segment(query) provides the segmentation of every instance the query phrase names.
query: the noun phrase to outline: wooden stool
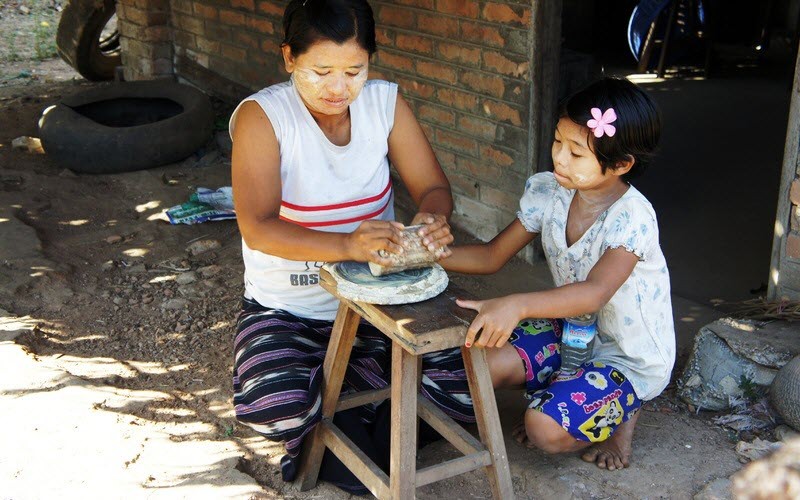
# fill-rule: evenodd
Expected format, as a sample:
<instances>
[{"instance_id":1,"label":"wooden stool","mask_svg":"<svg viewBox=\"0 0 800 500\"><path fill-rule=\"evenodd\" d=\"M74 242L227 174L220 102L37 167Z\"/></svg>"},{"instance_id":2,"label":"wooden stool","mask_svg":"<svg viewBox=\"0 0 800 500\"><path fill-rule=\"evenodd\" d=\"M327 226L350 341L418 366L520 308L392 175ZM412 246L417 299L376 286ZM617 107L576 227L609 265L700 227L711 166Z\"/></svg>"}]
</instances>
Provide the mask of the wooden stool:
<instances>
[{"instance_id":1,"label":"wooden stool","mask_svg":"<svg viewBox=\"0 0 800 500\"><path fill-rule=\"evenodd\" d=\"M325 448L329 448L377 498L413 499L417 487L485 467L494 497L501 499L514 498L507 457L493 389L484 349L463 347L466 331L475 314L456 305L454 292L449 287L443 294L423 302L398 306L381 306L351 301L338 297L335 279L325 270L320 270L321 285L341 300L324 363L322 420L305 440L300 471L296 482L302 490L314 488ZM419 394L422 354L461 347L481 441L474 437L433 404ZM392 340L392 382L389 388L340 396L341 388L359 323L362 316ZM389 477L332 423L334 413L391 397L391 429L390 472ZM416 470L418 415L466 456Z\"/></svg>"}]
</instances>

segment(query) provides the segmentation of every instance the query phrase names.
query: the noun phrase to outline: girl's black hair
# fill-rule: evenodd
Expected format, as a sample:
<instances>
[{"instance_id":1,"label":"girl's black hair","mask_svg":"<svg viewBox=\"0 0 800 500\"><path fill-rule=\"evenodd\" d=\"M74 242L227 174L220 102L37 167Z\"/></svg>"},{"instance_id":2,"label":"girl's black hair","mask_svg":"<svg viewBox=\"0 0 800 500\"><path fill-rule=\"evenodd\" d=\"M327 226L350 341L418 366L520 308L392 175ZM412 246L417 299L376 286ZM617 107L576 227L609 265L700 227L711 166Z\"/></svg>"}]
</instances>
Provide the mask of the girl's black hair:
<instances>
[{"instance_id":1,"label":"girl's black hair","mask_svg":"<svg viewBox=\"0 0 800 500\"><path fill-rule=\"evenodd\" d=\"M655 155L661 132L661 119L658 107L647 93L628 80L615 78L604 78L589 85L571 96L563 103L559 114L560 118L567 117L574 122L585 127L591 116L591 108L598 108L603 112L612 107L618 118L613 124L616 128L616 135L597 138L589 131L589 143L601 165L603 173L609 168L614 169L620 161L628 160L632 157L635 161L630 171L622 176L622 180L627 182L643 173Z\"/></svg>"},{"instance_id":2,"label":"girl's black hair","mask_svg":"<svg viewBox=\"0 0 800 500\"><path fill-rule=\"evenodd\" d=\"M323 40L329 40L340 44L355 37L357 43L371 55L376 51L375 23L372 10L367 0L292 0L285 9L283 18L284 38L282 45L288 45L293 55L298 56L307 51L313 43Z\"/></svg>"}]
</instances>

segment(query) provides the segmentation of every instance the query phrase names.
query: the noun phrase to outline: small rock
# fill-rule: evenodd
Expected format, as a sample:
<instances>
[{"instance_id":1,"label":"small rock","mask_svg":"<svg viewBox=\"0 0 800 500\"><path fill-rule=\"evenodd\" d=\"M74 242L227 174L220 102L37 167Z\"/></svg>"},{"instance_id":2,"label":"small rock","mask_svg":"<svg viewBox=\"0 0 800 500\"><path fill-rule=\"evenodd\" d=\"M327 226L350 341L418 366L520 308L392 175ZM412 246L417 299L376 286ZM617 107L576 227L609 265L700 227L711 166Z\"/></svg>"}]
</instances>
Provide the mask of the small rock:
<instances>
[{"instance_id":1,"label":"small rock","mask_svg":"<svg viewBox=\"0 0 800 500\"><path fill-rule=\"evenodd\" d=\"M126 301L121 297L116 297L112 300L115 305L120 305Z\"/></svg>"},{"instance_id":2,"label":"small rock","mask_svg":"<svg viewBox=\"0 0 800 500\"><path fill-rule=\"evenodd\" d=\"M208 251L216 249L222 247L219 241L211 239L203 239L194 242L187 246L186 250L190 255L194 256L199 255Z\"/></svg>"},{"instance_id":3,"label":"small rock","mask_svg":"<svg viewBox=\"0 0 800 500\"><path fill-rule=\"evenodd\" d=\"M113 260L110 260L105 262L101 265L101 269L104 271L109 271L115 268L116 266Z\"/></svg>"},{"instance_id":4,"label":"small rock","mask_svg":"<svg viewBox=\"0 0 800 500\"><path fill-rule=\"evenodd\" d=\"M26 136L21 136L12 140L12 149L25 150L30 153L44 153L41 143L40 139L38 138Z\"/></svg>"},{"instance_id":5,"label":"small rock","mask_svg":"<svg viewBox=\"0 0 800 500\"><path fill-rule=\"evenodd\" d=\"M78 176L72 170L68 169L64 169L59 173L59 177L66 178L77 178Z\"/></svg>"},{"instance_id":6,"label":"small rock","mask_svg":"<svg viewBox=\"0 0 800 500\"><path fill-rule=\"evenodd\" d=\"M154 298L150 295L144 295L142 298L142 303L144 304L148 304L152 302L153 302Z\"/></svg>"},{"instance_id":7,"label":"small rock","mask_svg":"<svg viewBox=\"0 0 800 500\"><path fill-rule=\"evenodd\" d=\"M189 304L189 301L184 299L178 298L174 298L166 301L162 304L162 309L175 310L181 310L187 308Z\"/></svg>"},{"instance_id":8,"label":"small rock","mask_svg":"<svg viewBox=\"0 0 800 500\"><path fill-rule=\"evenodd\" d=\"M113 235L108 237L104 240L109 244L115 244L120 242L124 240L123 239L122 236L117 235Z\"/></svg>"},{"instance_id":9,"label":"small rock","mask_svg":"<svg viewBox=\"0 0 800 500\"><path fill-rule=\"evenodd\" d=\"M204 278L210 278L216 275L222 271L222 267L215 264L213 265L206 266L198 269L199 274Z\"/></svg>"},{"instance_id":10,"label":"small rock","mask_svg":"<svg viewBox=\"0 0 800 500\"><path fill-rule=\"evenodd\" d=\"M192 283L196 281L196 274L193 272L185 272L178 275L175 280L179 285L186 285Z\"/></svg>"},{"instance_id":11,"label":"small rock","mask_svg":"<svg viewBox=\"0 0 800 500\"><path fill-rule=\"evenodd\" d=\"M21 14L26 15L30 14L30 9L27 7L23 5L18 6L18 10Z\"/></svg>"},{"instance_id":12,"label":"small rock","mask_svg":"<svg viewBox=\"0 0 800 500\"><path fill-rule=\"evenodd\" d=\"M133 273L143 273L147 272L147 267L143 264L137 264L126 268L126 272Z\"/></svg>"}]
</instances>

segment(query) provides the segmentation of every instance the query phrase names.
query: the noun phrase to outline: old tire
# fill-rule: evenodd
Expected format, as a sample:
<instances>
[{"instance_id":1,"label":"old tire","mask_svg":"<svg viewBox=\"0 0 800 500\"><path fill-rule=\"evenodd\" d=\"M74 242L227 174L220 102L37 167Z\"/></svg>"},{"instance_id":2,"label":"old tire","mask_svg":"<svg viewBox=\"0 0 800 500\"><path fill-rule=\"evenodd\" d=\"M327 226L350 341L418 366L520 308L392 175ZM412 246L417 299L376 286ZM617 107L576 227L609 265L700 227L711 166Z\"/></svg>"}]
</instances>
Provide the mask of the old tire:
<instances>
[{"instance_id":1,"label":"old tire","mask_svg":"<svg viewBox=\"0 0 800 500\"><path fill-rule=\"evenodd\" d=\"M76 172L102 174L139 170L175 162L184 159L203 146L211 137L214 115L210 101L205 94L190 86L161 80L121 83L92 89L64 98L57 104L45 110L40 121L40 136L45 152L59 164Z\"/></svg>"},{"instance_id":2,"label":"old tire","mask_svg":"<svg viewBox=\"0 0 800 500\"><path fill-rule=\"evenodd\" d=\"M773 382L770 389L770 397L772 404L785 422L796 430L800 431L800 356L793 359L780 369Z\"/></svg>"},{"instance_id":3,"label":"old tire","mask_svg":"<svg viewBox=\"0 0 800 500\"><path fill-rule=\"evenodd\" d=\"M115 14L115 0L68 0L63 8L57 31L56 41L58 54L85 78L94 81L111 80L114 76L115 68L121 65L119 34L115 28L104 33L104 29Z\"/></svg>"}]
</instances>

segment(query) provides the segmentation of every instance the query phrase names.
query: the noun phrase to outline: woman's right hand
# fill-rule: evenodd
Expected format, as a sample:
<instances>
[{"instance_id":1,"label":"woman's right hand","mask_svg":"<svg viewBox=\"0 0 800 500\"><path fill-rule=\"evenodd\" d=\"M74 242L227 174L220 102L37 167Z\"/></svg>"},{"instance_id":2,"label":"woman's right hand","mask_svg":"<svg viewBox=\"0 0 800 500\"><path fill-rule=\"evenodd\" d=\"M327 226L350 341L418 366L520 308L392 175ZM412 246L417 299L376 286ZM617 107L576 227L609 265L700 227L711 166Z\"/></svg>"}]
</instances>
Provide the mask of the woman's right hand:
<instances>
[{"instance_id":1,"label":"woman's right hand","mask_svg":"<svg viewBox=\"0 0 800 500\"><path fill-rule=\"evenodd\" d=\"M388 221L369 220L361 223L355 231L347 235L346 240L347 253L351 259L360 262L372 262L382 265L391 265L391 260L380 256L379 251L384 250L393 254L399 254L403 252L401 232L405 225L398 222Z\"/></svg>"}]
</instances>

